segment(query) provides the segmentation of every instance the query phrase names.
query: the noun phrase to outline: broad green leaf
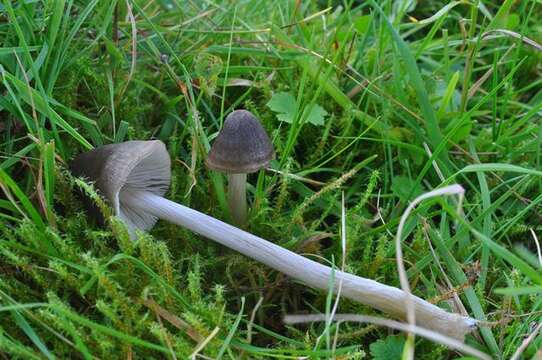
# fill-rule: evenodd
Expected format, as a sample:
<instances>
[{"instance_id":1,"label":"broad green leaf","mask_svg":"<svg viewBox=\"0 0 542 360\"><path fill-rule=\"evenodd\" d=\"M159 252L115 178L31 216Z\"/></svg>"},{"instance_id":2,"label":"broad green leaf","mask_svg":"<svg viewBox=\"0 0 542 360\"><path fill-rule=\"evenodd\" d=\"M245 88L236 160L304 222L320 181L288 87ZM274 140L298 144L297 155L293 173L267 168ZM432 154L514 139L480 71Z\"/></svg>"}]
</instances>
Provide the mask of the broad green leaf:
<instances>
[{"instance_id":1,"label":"broad green leaf","mask_svg":"<svg viewBox=\"0 0 542 360\"><path fill-rule=\"evenodd\" d=\"M293 123L296 113L297 104L295 98L291 93L285 92L280 92L275 94L267 104L268 107L273 111L277 113L277 118L281 121L289 123ZM313 104L303 110L304 116L308 110L308 115L301 117L314 125L320 126L324 124L324 118L328 115L327 111L317 104Z\"/></svg>"},{"instance_id":2,"label":"broad green leaf","mask_svg":"<svg viewBox=\"0 0 542 360\"><path fill-rule=\"evenodd\" d=\"M400 335L398 336L389 336L384 339L378 340L370 345L370 352L374 360L392 360L401 359L403 350L405 343L405 338Z\"/></svg>"},{"instance_id":3,"label":"broad green leaf","mask_svg":"<svg viewBox=\"0 0 542 360\"><path fill-rule=\"evenodd\" d=\"M315 104L311 106L309 114L307 118L308 121L313 124L316 125L320 126L324 124L324 119L328 114L325 109L324 109L320 106L316 104Z\"/></svg>"},{"instance_id":4,"label":"broad green leaf","mask_svg":"<svg viewBox=\"0 0 542 360\"><path fill-rule=\"evenodd\" d=\"M354 26L357 31L361 34L364 34L368 32L371 21L373 17L370 15L365 15L358 17L354 22Z\"/></svg>"},{"instance_id":5,"label":"broad green leaf","mask_svg":"<svg viewBox=\"0 0 542 360\"><path fill-rule=\"evenodd\" d=\"M277 118L281 121L292 123L295 115L296 109L296 101L293 95L289 93L285 92L280 92L273 95L267 105L271 110L277 113Z\"/></svg>"},{"instance_id":6,"label":"broad green leaf","mask_svg":"<svg viewBox=\"0 0 542 360\"><path fill-rule=\"evenodd\" d=\"M512 7L516 1L514 0L506 0L499 6L498 10L499 9L497 13L486 29L486 31L501 27L504 27L507 22L507 18L509 14Z\"/></svg>"}]
</instances>

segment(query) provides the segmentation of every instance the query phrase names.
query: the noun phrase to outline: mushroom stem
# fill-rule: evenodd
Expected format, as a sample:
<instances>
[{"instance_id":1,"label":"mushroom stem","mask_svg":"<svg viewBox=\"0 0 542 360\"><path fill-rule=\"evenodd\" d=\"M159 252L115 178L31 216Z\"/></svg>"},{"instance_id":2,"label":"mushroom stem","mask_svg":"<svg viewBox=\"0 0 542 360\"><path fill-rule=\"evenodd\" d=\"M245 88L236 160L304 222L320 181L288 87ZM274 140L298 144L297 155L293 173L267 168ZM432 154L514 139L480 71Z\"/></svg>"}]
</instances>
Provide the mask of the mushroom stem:
<instances>
[{"instance_id":1,"label":"mushroom stem","mask_svg":"<svg viewBox=\"0 0 542 360\"><path fill-rule=\"evenodd\" d=\"M243 227L246 225L247 215L246 185L247 174L245 173L241 173L237 174L228 174L228 199L229 207L233 221L238 226Z\"/></svg>"},{"instance_id":2,"label":"mushroom stem","mask_svg":"<svg viewBox=\"0 0 542 360\"><path fill-rule=\"evenodd\" d=\"M127 207L143 208L148 212L159 218L187 228L199 234L237 251L274 269L299 280L311 286L325 291L328 290L333 279L333 290L336 294L342 282L341 295L352 300L359 302L380 310L400 319L406 319L405 293L400 289L379 283L375 281L337 270L304 257L254 235L209 216L151 193L143 191L123 190L120 195L120 201ZM413 296L417 324L421 326L463 341L464 336L475 328L477 321L471 318L448 312L418 297Z\"/></svg>"}]
</instances>

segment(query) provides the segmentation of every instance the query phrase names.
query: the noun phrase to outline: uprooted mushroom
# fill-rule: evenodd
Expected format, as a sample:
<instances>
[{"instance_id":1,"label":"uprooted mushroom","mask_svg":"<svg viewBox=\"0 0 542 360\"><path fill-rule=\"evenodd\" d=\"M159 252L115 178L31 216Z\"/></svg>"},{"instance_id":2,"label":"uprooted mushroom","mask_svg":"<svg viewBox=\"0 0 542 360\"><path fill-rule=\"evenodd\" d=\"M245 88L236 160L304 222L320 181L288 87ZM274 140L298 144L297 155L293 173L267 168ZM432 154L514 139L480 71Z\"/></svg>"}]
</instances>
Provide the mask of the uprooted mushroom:
<instances>
[{"instance_id":1,"label":"uprooted mushroom","mask_svg":"<svg viewBox=\"0 0 542 360\"><path fill-rule=\"evenodd\" d=\"M165 146L161 141L129 141L123 143L107 145L79 155L72 161L71 168L74 175L86 178L94 182L97 189L106 199L114 209L116 215L124 221L132 234L138 229L147 231L152 228L157 219L162 219L187 228L313 287L326 291L333 279L334 291L338 291L339 283L342 283L342 296L378 309L395 317L404 319L406 315L405 299L407 294L401 290L375 281L337 270L304 257L252 234L197 211L164 198L171 179L170 158ZM464 336L475 328L477 321L471 318L448 312L418 297L413 297L416 321L418 325L461 340Z\"/></svg>"}]
</instances>

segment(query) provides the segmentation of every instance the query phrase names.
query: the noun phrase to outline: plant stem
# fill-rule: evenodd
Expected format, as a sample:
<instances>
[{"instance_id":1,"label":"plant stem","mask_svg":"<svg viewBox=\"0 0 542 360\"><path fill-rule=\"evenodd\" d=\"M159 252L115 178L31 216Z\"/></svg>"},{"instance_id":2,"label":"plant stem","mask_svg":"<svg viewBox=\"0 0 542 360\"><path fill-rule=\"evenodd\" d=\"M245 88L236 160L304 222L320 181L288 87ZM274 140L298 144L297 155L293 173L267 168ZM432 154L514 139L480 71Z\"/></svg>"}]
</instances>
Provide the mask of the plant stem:
<instances>
[{"instance_id":1,"label":"plant stem","mask_svg":"<svg viewBox=\"0 0 542 360\"><path fill-rule=\"evenodd\" d=\"M406 319L406 310L405 303L406 293L399 289L334 269L304 257L261 238L209 216L151 193L143 191L135 191L123 190L120 195L123 206L138 207L159 218L187 228L199 234L237 251L274 269L316 288L327 291L333 282L333 291L336 293L342 283L341 295L345 297L380 310L400 319ZM476 320L453 313L448 312L418 297L413 296L416 315L416 321L419 326L430 329L454 338L463 340L464 336L475 328Z\"/></svg>"},{"instance_id":2,"label":"plant stem","mask_svg":"<svg viewBox=\"0 0 542 360\"><path fill-rule=\"evenodd\" d=\"M243 173L241 174L228 174L228 200L230 212L234 223L235 224L240 227L246 226L247 216L246 184L247 175Z\"/></svg>"}]
</instances>

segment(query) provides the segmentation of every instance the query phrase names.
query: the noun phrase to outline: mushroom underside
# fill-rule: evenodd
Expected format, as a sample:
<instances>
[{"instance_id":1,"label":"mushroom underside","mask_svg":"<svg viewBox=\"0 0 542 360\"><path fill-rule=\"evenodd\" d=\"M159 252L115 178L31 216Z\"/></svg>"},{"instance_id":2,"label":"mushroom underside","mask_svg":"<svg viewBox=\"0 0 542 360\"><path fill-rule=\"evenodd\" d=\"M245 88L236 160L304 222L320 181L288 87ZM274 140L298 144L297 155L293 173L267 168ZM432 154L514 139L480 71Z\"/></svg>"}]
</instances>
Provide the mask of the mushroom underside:
<instances>
[{"instance_id":1,"label":"mushroom underside","mask_svg":"<svg viewBox=\"0 0 542 360\"><path fill-rule=\"evenodd\" d=\"M170 174L169 161L163 161L163 157L168 155L160 151L153 151L136 165L129 174L125 183L122 187L117 195L116 204L118 205L117 214L126 224L132 233L137 229L145 231L150 230L154 225L158 219L143 208L130 205L126 198L131 192L147 191L156 195L161 196L165 194L169 188L170 176L159 176L159 174Z\"/></svg>"}]
</instances>

